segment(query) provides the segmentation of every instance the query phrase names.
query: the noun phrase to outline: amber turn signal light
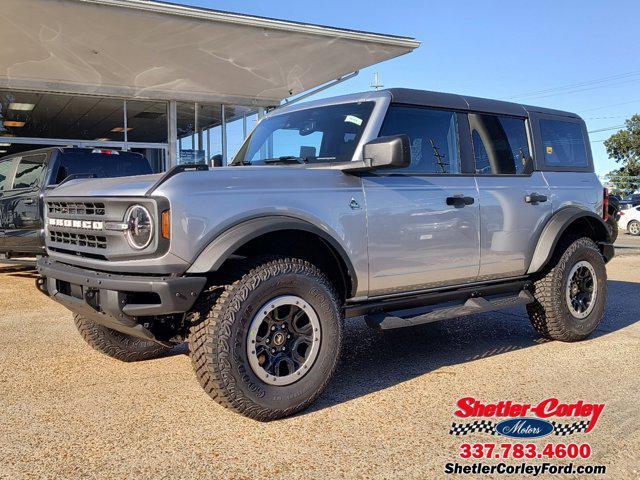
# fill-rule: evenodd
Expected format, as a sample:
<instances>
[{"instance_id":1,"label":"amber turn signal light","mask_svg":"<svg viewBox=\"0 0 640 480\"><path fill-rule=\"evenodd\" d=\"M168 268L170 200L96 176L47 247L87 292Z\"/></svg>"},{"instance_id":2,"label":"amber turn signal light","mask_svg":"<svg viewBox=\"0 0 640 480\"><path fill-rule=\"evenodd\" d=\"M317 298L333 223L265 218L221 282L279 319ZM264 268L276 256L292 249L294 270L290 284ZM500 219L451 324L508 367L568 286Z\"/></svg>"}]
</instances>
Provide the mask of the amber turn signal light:
<instances>
[{"instance_id":1,"label":"amber turn signal light","mask_svg":"<svg viewBox=\"0 0 640 480\"><path fill-rule=\"evenodd\" d=\"M170 210L166 210L162 212L161 217L161 227L162 237L166 239L170 239L171 223Z\"/></svg>"}]
</instances>

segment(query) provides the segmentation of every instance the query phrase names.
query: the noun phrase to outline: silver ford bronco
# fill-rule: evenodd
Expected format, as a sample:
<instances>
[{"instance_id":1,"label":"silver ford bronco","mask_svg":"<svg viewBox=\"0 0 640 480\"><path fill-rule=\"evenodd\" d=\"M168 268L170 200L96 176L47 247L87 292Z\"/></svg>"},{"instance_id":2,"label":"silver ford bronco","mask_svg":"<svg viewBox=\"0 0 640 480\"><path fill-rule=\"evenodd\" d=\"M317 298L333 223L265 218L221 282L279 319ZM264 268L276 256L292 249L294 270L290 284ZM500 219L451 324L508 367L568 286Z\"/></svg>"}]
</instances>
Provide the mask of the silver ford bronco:
<instances>
[{"instance_id":1,"label":"silver ford bronco","mask_svg":"<svg viewBox=\"0 0 640 480\"><path fill-rule=\"evenodd\" d=\"M457 95L394 88L277 108L259 122L228 167L210 169L205 166L181 165L163 174L112 179L71 180L46 195L45 237L48 256L40 259L38 288L74 313L78 331L90 346L114 358L130 362L155 357L187 340L195 373L206 392L221 405L255 419L267 421L290 415L310 405L329 383L339 361L344 318L361 317L374 329L394 329L525 304L534 328L545 338L572 342L588 337L603 319L607 288L605 263L614 255L606 223L608 195L596 177L585 124L578 116L566 112Z\"/></svg>"}]
</instances>

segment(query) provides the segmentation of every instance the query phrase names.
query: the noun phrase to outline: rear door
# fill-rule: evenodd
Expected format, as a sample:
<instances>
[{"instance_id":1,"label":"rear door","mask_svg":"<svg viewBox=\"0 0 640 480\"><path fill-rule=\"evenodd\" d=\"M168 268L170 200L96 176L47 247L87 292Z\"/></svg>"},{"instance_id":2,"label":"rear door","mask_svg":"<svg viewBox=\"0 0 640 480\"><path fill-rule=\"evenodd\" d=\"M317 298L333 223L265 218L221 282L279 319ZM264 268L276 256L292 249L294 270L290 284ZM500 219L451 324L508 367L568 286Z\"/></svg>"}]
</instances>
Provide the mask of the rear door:
<instances>
[{"instance_id":1,"label":"rear door","mask_svg":"<svg viewBox=\"0 0 640 480\"><path fill-rule=\"evenodd\" d=\"M4 247L9 251L17 253L38 253L42 248L41 231L43 227L42 221L40 192L46 169L46 154L38 154L34 155L26 155L15 160L15 171L10 189L5 189L3 193L3 217L5 217Z\"/></svg>"},{"instance_id":2,"label":"rear door","mask_svg":"<svg viewBox=\"0 0 640 480\"><path fill-rule=\"evenodd\" d=\"M458 140L458 119L460 114L445 110L391 105L381 129L380 136L403 134L410 136L412 163L407 169L381 170L362 176L367 208L370 291L371 296L470 282L477 278L479 265L479 210L476 185L473 176L461 174L461 146Z\"/></svg>"},{"instance_id":3,"label":"rear door","mask_svg":"<svg viewBox=\"0 0 640 480\"><path fill-rule=\"evenodd\" d=\"M480 279L504 278L523 275L526 271L539 234L552 212L549 187L542 173L534 170L526 118L478 113L469 113L468 118L474 156L476 179L479 191L480 217Z\"/></svg>"}]
</instances>

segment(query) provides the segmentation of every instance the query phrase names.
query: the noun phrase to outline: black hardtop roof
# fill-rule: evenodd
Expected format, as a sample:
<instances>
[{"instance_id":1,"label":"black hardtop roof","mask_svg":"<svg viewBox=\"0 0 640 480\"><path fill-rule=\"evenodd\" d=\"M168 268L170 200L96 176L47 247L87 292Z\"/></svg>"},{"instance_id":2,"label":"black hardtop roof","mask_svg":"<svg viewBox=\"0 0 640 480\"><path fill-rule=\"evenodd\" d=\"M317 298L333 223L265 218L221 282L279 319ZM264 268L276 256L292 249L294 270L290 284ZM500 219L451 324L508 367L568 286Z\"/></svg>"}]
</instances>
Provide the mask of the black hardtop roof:
<instances>
[{"instance_id":1,"label":"black hardtop roof","mask_svg":"<svg viewBox=\"0 0 640 480\"><path fill-rule=\"evenodd\" d=\"M387 90L390 94L394 103L445 108L450 108L458 110L467 110L498 114L521 116L527 116L531 112L562 116L576 118L581 118L576 114L569 112L502 101L455 94L403 88L391 88Z\"/></svg>"}]
</instances>

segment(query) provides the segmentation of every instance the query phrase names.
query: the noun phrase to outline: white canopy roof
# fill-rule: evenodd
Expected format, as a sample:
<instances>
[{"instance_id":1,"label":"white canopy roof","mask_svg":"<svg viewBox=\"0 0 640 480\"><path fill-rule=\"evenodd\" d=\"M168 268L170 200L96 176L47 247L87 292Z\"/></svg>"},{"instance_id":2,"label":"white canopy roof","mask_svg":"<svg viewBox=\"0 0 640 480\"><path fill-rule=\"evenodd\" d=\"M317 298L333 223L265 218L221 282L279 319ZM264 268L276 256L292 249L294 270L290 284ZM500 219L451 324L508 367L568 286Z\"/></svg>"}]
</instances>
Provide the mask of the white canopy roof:
<instances>
[{"instance_id":1,"label":"white canopy roof","mask_svg":"<svg viewBox=\"0 0 640 480\"><path fill-rule=\"evenodd\" d=\"M78 93L91 93L132 97L270 105L354 71L409 52L420 44L415 39L263 18L146 0L2 0L2 15L0 19L0 86L18 89L31 89Z\"/></svg>"}]
</instances>

